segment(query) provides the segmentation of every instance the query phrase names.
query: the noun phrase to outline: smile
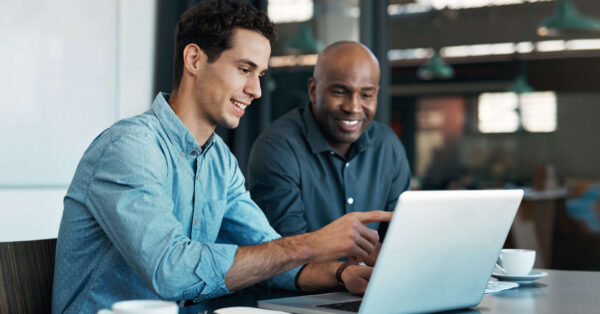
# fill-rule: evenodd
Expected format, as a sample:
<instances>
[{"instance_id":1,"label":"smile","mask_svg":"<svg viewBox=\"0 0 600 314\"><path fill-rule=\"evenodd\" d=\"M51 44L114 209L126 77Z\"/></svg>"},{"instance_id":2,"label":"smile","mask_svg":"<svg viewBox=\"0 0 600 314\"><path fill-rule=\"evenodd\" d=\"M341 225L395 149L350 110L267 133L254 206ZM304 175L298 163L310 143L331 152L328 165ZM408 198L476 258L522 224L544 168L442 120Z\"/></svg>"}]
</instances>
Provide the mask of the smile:
<instances>
[{"instance_id":1,"label":"smile","mask_svg":"<svg viewBox=\"0 0 600 314\"><path fill-rule=\"evenodd\" d=\"M231 100L232 103L239 108L243 110L245 110L245 108L249 105L245 105L242 103L238 102L234 100Z\"/></svg>"},{"instance_id":2,"label":"smile","mask_svg":"<svg viewBox=\"0 0 600 314\"><path fill-rule=\"evenodd\" d=\"M357 120L340 120L340 122L344 124L349 126L353 126L359 123L359 121Z\"/></svg>"},{"instance_id":3,"label":"smile","mask_svg":"<svg viewBox=\"0 0 600 314\"><path fill-rule=\"evenodd\" d=\"M357 132L361 127L363 119L352 118L350 119L345 119L341 118L343 119L336 119L336 124L339 131L344 132Z\"/></svg>"}]
</instances>

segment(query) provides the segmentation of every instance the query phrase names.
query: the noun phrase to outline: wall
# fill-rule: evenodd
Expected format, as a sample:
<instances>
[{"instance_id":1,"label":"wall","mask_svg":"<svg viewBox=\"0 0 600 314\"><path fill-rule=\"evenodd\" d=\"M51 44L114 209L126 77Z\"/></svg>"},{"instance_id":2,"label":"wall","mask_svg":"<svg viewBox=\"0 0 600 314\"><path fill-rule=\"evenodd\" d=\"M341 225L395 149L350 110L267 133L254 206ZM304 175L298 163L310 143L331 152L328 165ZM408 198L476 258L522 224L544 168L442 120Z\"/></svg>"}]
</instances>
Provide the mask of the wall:
<instances>
[{"instance_id":1,"label":"wall","mask_svg":"<svg viewBox=\"0 0 600 314\"><path fill-rule=\"evenodd\" d=\"M598 136L600 132L600 94L594 93L587 93L583 94L573 93L567 94L559 94L558 121L558 131L556 132L552 150L553 158L558 166L558 172L564 176L600 177L600 146Z\"/></svg>"},{"instance_id":2,"label":"wall","mask_svg":"<svg viewBox=\"0 0 600 314\"><path fill-rule=\"evenodd\" d=\"M600 105L600 93L557 93L558 106L557 117L557 131L552 133L494 134L485 135L479 134L465 136L461 142L461 162L477 172L483 172L482 167L488 167L488 173L495 171L502 179L522 181L529 181L533 174L535 167L549 162L554 165L559 178L579 177L594 178L600 177L600 146L597 137L600 132Z\"/></svg>"},{"instance_id":3,"label":"wall","mask_svg":"<svg viewBox=\"0 0 600 314\"><path fill-rule=\"evenodd\" d=\"M62 200L81 155L95 136L118 119L145 111L153 98L152 87L155 2L139 0L86 1L68 0L60 1L35 0L31 1L7 1L0 12L0 66L2 73L0 84L3 100L0 108L0 241L17 241L56 237L62 212Z\"/></svg>"}]
</instances>

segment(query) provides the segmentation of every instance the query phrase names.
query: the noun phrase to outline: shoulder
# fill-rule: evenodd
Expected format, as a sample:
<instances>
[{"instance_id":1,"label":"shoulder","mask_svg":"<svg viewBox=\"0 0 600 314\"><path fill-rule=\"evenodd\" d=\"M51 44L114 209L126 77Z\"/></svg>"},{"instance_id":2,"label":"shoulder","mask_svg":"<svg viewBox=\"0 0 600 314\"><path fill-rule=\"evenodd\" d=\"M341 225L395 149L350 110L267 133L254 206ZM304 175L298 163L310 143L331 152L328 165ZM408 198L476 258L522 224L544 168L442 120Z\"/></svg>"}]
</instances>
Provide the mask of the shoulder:
<instances>
[{"instance_id":1,"label":"shoulder","mask_svg":"<svg viewBox=\"0 0 600 314\"><path fill-rule=\"evenodd\" d=\"M251 154L268 155L290 154L294 152L304 149L305 145L305 138L304 140L305 128L301 112L302 108L296 108L276 120L266 129L262 132L253 145ZM274 156L263 156L268 158ZM265 154L262 153L264 150Z\"/></svg>"},{"instance_id":2,"label":"shoulder","mask_svg":"<svg viewBox=\"0 0 600 314\"><path fill-rule=\"evenodd\" d=\"M258 138L258 140L281 140L299 138L303 137L305 130L304 122L302 118L302 108L295 108L282 116L276 120L268 127L263 132Z\"/></svg>"},{"instance_id":3,"label":"shoulder","mask_svg":"<svg viewBox=\"0 0 600 314\"><path fill-rule=\"evenodd\" d=\"M408 162L406 151L400 139L394 131L388 126L378 122L374 121L367 131L371 142L371 149L373 153L397 165L402 165Z\"/></svg>"},{"instance_id":4,"label":"shoulder","mask_svg":"<svg viewBox=\"0 0 600 314\"><path fill-rule=\"evenodd\" d=\"M75 190L85 189L95 178L103 178L103 180L112 180L124 176L150 175L156 178L164 178L168 172L168 165L164 151L159 142L156 132L152 132L150 128L133 117L118 121L95 138L83 155L78 165L69 191L72 195Z\"/></svg>"},{"instance_id":5,"label":"shoulder","mask_svg":"<svg viewBox=\"0 0 600 314\"><path fill-rule=\"evenodd\" d=\"M308 150L304 137L304 124L299 109L294 109L277 120L263 132L253 144L248 162L248 177L254 177L259 176L265 172L275 172L298 173L299 160Z\"/></svg>"},{"instance_id":6,"label":"shoulder","mask_svg":"<svg viewBox=\"0 0 600 314\"><path fill-rule=\"evenodd\" d=\"M101 153L114 146L123 146L126 151L130 151L132 147L147 146L147 150L152 148L148 144L157 142L160 137L157 127L160 124L156 118L149 115L146 118L143 114L129 118L119 120L99 134L91 143L85 153L84 157Z\"/></svg>"},{"instance_id":7,"label":"shoulder","mask_svg":"<svg viewBox=\"0 0 600 314\"><path fill-rule=\"evenodd\" d=\"M156 116L145 113L138 115L132 117L120 120L115 123L107 130L112 142L132 140L131 139L136 138L140 141L144 141L161 138L162 126Z\"/></svg>"},{"instance_id":8,"label":"shoulder","mask_svg":"<svg viewBox=\"0 0 600 314\"><path fill-rule=\"evenodd\" d=\"M166 144L168 140L161 124L155 116L148 114L143 114L122 120L115 123L99 136L100 141L100 145L103 149L102 158L115 162L120 161L128 163L126 164L148 165L148 168L156 168L165 165L168 149Z\"/></svg>"},{"instance_id":9,"label":"shoulder","mask_svg":"<svg viewBox=\"0 0 600 314\"><path fill-rule=\"evenodd\" d=\"M395 132L388 126L376 121L372 121L371 125L367 131L370 139L374 144L376 146L393 145L396 149L401 148L403 149L401 141Z\"/></svg>"}]
</instances>

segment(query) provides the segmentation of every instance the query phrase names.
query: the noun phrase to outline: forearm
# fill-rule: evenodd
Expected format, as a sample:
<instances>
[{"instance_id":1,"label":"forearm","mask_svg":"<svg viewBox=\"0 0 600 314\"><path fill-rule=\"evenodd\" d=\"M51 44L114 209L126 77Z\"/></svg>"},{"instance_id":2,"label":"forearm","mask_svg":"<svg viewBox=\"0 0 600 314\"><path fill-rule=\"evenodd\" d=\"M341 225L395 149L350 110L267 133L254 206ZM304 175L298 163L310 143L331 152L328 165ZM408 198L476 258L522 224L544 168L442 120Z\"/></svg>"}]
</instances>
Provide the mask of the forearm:
<instances>
[{"instance_id":1,"label":"forearm","mask_svg":"<svg viewBox=\"0 0 600 314\"><path fill-rule=\"evenodd\" d=\"M340 286L336 277L336 273L342 263L340 262L328 262L326 263L316 263L306 265L298 275L297 283L300 290L307 292L333 288ZM351 264L342 269L340 275L340 279L343 284L345 289L350 292L356 294L363 294L366 290L373 268L355 264Z\"/></svg>"},{"instance_id":2,"label":"forearm","mask_svg":"<svg viewBox=\"0 0 600 314\"><path fill-rule=\"evenodd\" d=\"M306 240L306 235L300 235L298 236L287 237L261 244L252 246L243 246L239 247L232 265L226 274L225 279L226 286L231 292L257 283L309 262L315 254Z\"/></svg>"},{"instance_id":3,"label":"forearm","mask_svg":"<svg viewBox=\"0 0 600 314\"><path fill-rule=\"evenodd\" d=\"M345 256L349 256L364 260L374 250L379 238L376 231L369 229L365 225L371 222L380 221L387 221L391 219L392 213L379 211L359 212L347 214L319 230L313 232L284 238L253 246L239 247L232 264L225 276L225 285L231 292L262 281L301 265L311 263L329 262ZM331 279L321 278L319 284L329 285ZM335 275L335 271L326 273Z\"/></svg>"},{"instance_id":4,"label":"forearm","mask_svg":"<svg viewBox=\"0 0 600 314\"><path fill-rule=\"evenodd\" d=\"M305 266L298 275L297 282L297 286L299 290L308 292L321 290L331 288L338 286L336 275L336 271L342 262L325 262L323 263L312 263Z\"/></svg>"}]
</instances>

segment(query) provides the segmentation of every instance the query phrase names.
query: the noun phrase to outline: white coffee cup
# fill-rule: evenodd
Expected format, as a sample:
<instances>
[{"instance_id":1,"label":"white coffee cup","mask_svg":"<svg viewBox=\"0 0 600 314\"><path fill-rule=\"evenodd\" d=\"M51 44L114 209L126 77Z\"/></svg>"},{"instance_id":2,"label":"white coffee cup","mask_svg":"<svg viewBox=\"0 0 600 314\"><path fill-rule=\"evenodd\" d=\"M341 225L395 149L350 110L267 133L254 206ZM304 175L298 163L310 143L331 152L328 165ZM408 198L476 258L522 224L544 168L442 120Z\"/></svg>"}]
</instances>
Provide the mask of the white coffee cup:
<instances>
[{"instance_id":1,"label":"white coffee cup","mask_svg":"<svg viewBox=\"0 0 600 314\"><path fill-rule=\"evenodd\" d=\"M497 260L496 267L500 269L505 275L514 276L523 276L528 275L531 271L534 265L536 252L534 250L512 249L503 249Z\"/></svg>"},{"instance_id":2,"label":"white coffee cup","mask_svg":"<svg viewBox=\"0 0 600 314\"><path fill-rule=\"evenodd\" d=\"M130 300L126 301L122 301L114 303L111 310L103 309L97 312L97 314L168 314L178 314L178 307L176 303L172 302L165 301L159 300Z\"/></svg>"}]
</instances>

